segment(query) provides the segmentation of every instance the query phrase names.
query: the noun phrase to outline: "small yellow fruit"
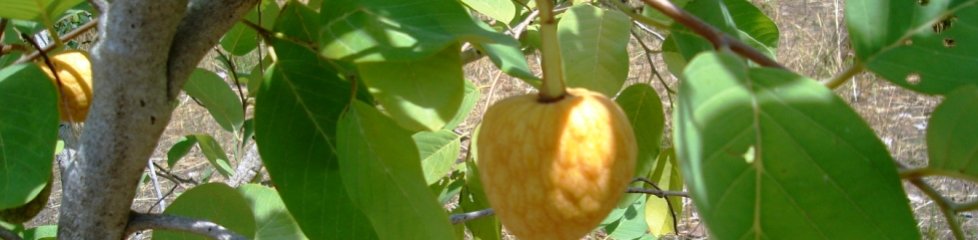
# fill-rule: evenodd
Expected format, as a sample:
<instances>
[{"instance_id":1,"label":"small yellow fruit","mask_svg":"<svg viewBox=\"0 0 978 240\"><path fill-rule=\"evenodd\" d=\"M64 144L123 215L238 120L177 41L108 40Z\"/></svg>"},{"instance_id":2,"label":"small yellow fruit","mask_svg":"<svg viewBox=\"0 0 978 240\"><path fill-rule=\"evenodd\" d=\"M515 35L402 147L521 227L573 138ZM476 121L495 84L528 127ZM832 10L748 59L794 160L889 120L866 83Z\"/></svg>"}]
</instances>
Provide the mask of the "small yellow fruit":
<instances>
[{"instance_id":1,"label":"small yellow fruit","mask_svg":"<svg viewBox=\"0 0 978 240\"><path fill-rule=\"evenodd\" d=\"M40 67L56 85L59 89L59 110L62 121L73 122L84 122L86 118L92 98L92 79L91 64L88 57L84 52L74 51L56 55L50 58L57 71L58 76L60 79L60 85L56 80L54 75L46 63L42 60L37 63Z\"/></svg>"},{"instance_id":2,"label":"small yellow fruit","mask_svg":"<svg viewBox=\"0 0 978 240\"><path fill-rule=\"evenodd\" d=\"M513 234L521 239L578 239L594 229L616 205L624 193L633 173L637 151L634 134L627 117L617 105L602 94L584 89L568 89L566 97L554 102L539 102L536 94L512 97L496 103L485 113L478 139L478 164L489 202L505 227Z\"/></svg>"}]
</instances>

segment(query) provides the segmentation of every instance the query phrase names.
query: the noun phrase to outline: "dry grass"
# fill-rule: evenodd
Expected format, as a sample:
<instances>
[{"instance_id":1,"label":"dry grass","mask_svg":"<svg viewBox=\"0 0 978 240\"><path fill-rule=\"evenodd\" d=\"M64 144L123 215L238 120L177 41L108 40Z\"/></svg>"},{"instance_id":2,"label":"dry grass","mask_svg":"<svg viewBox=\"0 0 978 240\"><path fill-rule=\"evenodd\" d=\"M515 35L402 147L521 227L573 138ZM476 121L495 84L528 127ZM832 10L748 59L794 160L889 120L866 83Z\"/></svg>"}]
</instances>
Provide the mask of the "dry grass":
<instances>
[{"instance_id":1,"label":"dry grass","mask_svg":"<svg viewBox=\"0 0 978 240\"><path fill-rule=\"evenodd\" d=\"M842 10L843 0L752 0L776 21L781 31L777 60L798 73L816 79L826 79L846 68L852 56L849 50ZM864 73L835 90L854 110L864 118L886 145L896 160L911 166L925 166L927 161L924 131L931 112L941 99L910 92L868 73ZM474 128L488 105L506 97L533 92L533 88L519 80L500 73L486 58L465 66L466 78L479 86L483 97L459 130L467 135ZM198 133L208 133L221 140L229 154L236 153L232 147L237 143L233 136L219 128L204 109L186 100L174 113L173 120L161 139L152 161L166 167L165 153L174 142L184 135ZM911 185L904 184L919 226L926 239L948 239L952 238L942 215L933 202ZM667 115L672 112L663 82L653 79L653 69L645 60L641 47L634 40L630 46L631 62L628 83L643 82L651 83L659 92ZM976 200L975 184L944 178L930 178L926 180L947 196L959 202ZM699 221L691 203L687 199L679 238L709 238L707 231ZM176 175L198 179L202 170L210 167L196 148L173 169ZM32 226L55 223L60 199L60 184L56 183L51 202L41 216L28 224ZM143 184L134 203L134 209L146 210L158 200L151 184ZM969 238L978 238L978 222L968 213L958 215ZM660 57L655 54L655 68L662 73L666 84L674 88L677 80L667 73ZM175 193L166 199L169 204L177 194L193 186L185 184L176 186ZM176 185L171 181L160 179L164 193ZM662 43L648 36L645 40L654 50ZM535 56L529 56L531 66L538 66ZM598 239L600 234L588 237Z\"/></svg>"}]
</instances>

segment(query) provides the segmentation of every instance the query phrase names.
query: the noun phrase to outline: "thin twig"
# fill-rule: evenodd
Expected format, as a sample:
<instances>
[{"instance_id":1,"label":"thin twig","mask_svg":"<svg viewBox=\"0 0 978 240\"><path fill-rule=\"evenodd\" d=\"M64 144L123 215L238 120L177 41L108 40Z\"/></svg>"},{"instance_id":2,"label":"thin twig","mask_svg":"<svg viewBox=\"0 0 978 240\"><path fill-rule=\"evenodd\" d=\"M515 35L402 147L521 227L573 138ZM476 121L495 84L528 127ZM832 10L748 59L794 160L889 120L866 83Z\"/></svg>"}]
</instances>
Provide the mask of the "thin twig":
<instances>
[{"instance_id":1,"label":"thin twig","mask_svg":"<svg viewBox=\"0 0 978 240\"><path fill-rule=\"evenodd\" d=\"M653 51L635 31L632 31L632 35L637 41L643 49L645 51L646 59L649 65L651 70L654 75L664 87L666 89L668 96L669 101L670 99L670 106L672 106L672 95L676 93L663 78L660 73L657 69L651 54L653 53Z\"/></svg>"},{"instance_id":2,"label":"thin twig","mask_svg":"<svg viewBox=\"0 0 978 240\"><path fill-rule=\"evenodd\" d=\"M626 193L640 193L652 195L662 198L671 196L680 197L691 198L687 192L679 191L673 191L657 189L651 189L643 188L631 187L627 189Z\"/></svg>"},{"instance_id":3,"label":"thin twig","mask_svg":"<svg viewBox=\"0 0 978 240\"><path fill-rule=\"evenodd\" d=\"M861 73L864 69L864 65L857 61L842 72L830 79L822 81L826 87L831 89L835 89L839 87L846 82L851 79L857 74Z\"/></svg>"},{"instance_id":4,"label":"thin twig","mask_svg":"<svg viewBox=\"0 0 978 240\"><path fill-rule=\"evenodd\" d=\"M453 214L449 217L452 224L458 224L462 223L479 218L494 215L494 211L490 208L491 209L485 209L477 211L465 213Z\"/></svg>"},{"instance_id":5,"label":"thin twig","mask_svg":"<svg viewBox=\"0 0 978 240\"><path fill-rule=\"evenodd\" d=\"M155 173L160 176L177 183L183 183L197 185L200 183L192 178L186 179L188 178L183 178L167 170L161 166L154 162L150 163L155 166L158 171Z\"/></svg>"},{"instance_id":6,"label":"thin twig","mask_svg":"<svg viewBox=\"0 0 978 240\"><path fill-rule=\"evenodd\" d=\"M125 237L139 231L153 229L171 230L187 232L209 237L213 239L230 240L247 239L246 237L236 233L216 223L204 220L195 219L179 216L159 214L145 214L131 211L128 224L125 230Z\"/></svg>"},{"instance_id":7,"label":"thin twig","mask_svg":"<svg viewBox=\"0 0 978 240\"><path fill-rule=\"evenodd\" d=\"M633 179L633 183L638 181L643 182L649 185L654 188L654 190L650 189L634 188L629 188L626 192L646 193L654 195L665 200L667 207L672 218L673 228L674 230L678 230L678 218L671 201L667 196L679 196L689 198L688 193L682 192L663 191L662 189L657 186L657 184L649 179L641 177Z\"/></svg>"},{"instance_id":8,"label":"thin twig","mask_svg":"<svg viewBox=\"0 0 978 240\"><path fill-rule=\"evenodd\" d=\"M225 54L219 47L215 47L215 52L217 52L223 59L228 68L231 73L232 80L237 89L238 93L241 103L241 107L243 112L247 112L246 97L247 97L243 91L241 85L239 81L239 77L237 73L236 65L234 64L233 59L230 55ZM259 65L261 60L259 58Z\"/></svg>"},{"instance_id":9,"label":"thin twig","mask_svg":"<svg viewBox=\"0 0 978 240\"><path fill-rule=\"evenodd\" d=\"M147 175L149 175L153 185L153 188L158 198L159 207L159 211L162 212L165 208L166 204L165 200L165 196L162 194L159 182L156 174L155 173L155 169L154 164L148 164L148 167L151 172L152 173ZM152 162L152 158L148 161ZM152 208L151 206L150 211Z\"/></svg>"},{"instance_id":10,"label":"thin twig","mask_svg":"<svg viewBox=\"0 0 978 240\"><path fill-rule=\"evenodd\" d=\"M924 182L920 177L908 180L914 185L935 202L943 214L948 225L956 239L960 240L964 240L965 236L961 228L960 224L955 217L954 206L955 204L942 196L939 192L929 185Z\"/></svg>"},{"instance_id":11,"label":"thin twig","mask_svg":"<svg viewBox=\"0 0 978 240\"><path fill-rule=\"evenodd\" d=\"M61 41L64 42L68 41L77 37L96 27L99 21L98 18L96 18L81 26L61 36ZM41 55L41 52L48 52L54 49L56 45L49 45L45 47L44 46L43 50L33 52L20 58L15 64L23 63L34 60Z\"/></svg>"},{"instance_id":12,"label":"thin twig","mask_svg":"<svg viewBox=\"0 0 978 240\"><path fill-rule=\"evenodd\" d=\"M695 16L677 7L668 0L641 0L646 4L658 10L662 13L690 29L694 32L710 41L717 49L729 48L734 52L755 62L763 66L783 69L787 68L770 58L749 46L729 36L723 32L718 30Z\"/></svg>"},{"instance_id":13,"label":"thin twig","mask_svg":"<svg viewBox=\"0 0 978 240\"><path fill-rule=\"evenodd\" d=\"M146 210L147 213L151 213L152 209L156 207L157 205L162 203L163 200L171 195L180 185L179 183L175 183L166 194L163 194L157 201ZM165 207L161 207L160 213L164 211Z\"/></svg>"}]
</instances>

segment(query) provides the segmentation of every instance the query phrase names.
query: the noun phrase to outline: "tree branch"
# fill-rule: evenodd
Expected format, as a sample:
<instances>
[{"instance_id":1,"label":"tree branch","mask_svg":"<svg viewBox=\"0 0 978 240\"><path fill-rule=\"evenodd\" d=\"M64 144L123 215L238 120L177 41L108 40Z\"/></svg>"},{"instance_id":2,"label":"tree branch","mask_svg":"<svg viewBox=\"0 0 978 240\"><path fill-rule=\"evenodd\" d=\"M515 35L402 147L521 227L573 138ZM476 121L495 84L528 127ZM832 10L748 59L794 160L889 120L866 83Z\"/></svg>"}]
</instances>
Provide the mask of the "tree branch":
<instances>
[{"instance_id":1,"label":"tree branch","mask_svg":"<svg viewBox=\"0 0 978 240\"><path fill-rule=\"evenodd\" d=\"M237 187L241 185L252 181L261 169L263 165L260 158L256 144L251 144L242 160L238 164L234 173L227 184L233 187Z\"/></svg>"},{"instance_id":2,"label":"tree branch","mask_svg":"<svg viewBox=\"0 0 978 240\"><path fill-rule=\"evenodd\" d=\"M458 224L462 223L483 217L491 216L495 214L492 208L488 209L485 209L477 211L465 213L453 214L449 217L452 224Z\"/></svg>"},{"instance_id":3,"label":"tree branch","mask_svg":"<svg viewBox=\"0 0 978 240\"><path fill-rule=\"evenodd\" d=\"M216 223L204 220L195 219L179 216L160 214L146 214L135 212L130 213L129 223L125 229L125 235L128 236L138 231L153 229L172 230L192 233L208 237L213 239L226 240L244 240L248 238L238 234Z\"/></svg>"},{"instance_id":4,"label":"tree branch","mask_svg":"<svg viewBox=\"0 0 978 240\"><path fill-rule=\"evenodd\" d=\"M94 89L91 107L85 128L81 135L80 157L68 165L58 228L60 239L121 239L127 224L131 205L141 175L173 111L166 94L166 81L167 57L180 20L187 6L186 0L151 1L129 0L115 0L101 16L99 29L100 39L91 52Z\"/></svg>"},{"instance_id":5,"label":"tree branch","mask_svg":"<svg viewBox=\"0 0 978 240\"><path fill-rule=\"evenodd\" d=\"M3 227L0 227L0 239L7 240L22 240L22 238L21 238L13 232Z\"/></svg>"},{"instance_id":6,"label":"tree branch","mask_svg":"<svg viewBox=\"0 0 978 240\"><path fill-rule=\"evenodd\" d=\"M672 196L691 198L687 192L677 191L673 191L654 189L639 188L631 187L626 190L626 193L641 193L653 195L662 198Z\"/></svg>"},{"instance_id":7,"label":"tree branch","mask_svg":"<svg viewBox=\"0 0 978 240\"><path fill-rule=\"evenodd\" d=\"M766 67L771 67L783 69L788 69L770 58L738 40L731 37L715 28L693 15L677 7L668 0L641 0L646 4L658 10L678 23L680 23L699 35L704 37L714 45L714 47L719 49L728 47L736 53Z\"/></svg>"},{"instance_id":8,"label":"tree branch","mask_svg":"<svg viewBox=\"0 0 978 240\"><path fill-rule=\"evenodd\" d=\"M61 36L60 38L62 42L66 42L79 36L85 33L94 28L98 25L99 21L98 19L93 19L85 24ZM41 52L45 53L53 50L56 46L52 44L45 47L39 50L23 56L14 63L17 64L28 62L33 60L42 55Z\"/></svg>"},{"instance_id":9,"label":"tree branch","mask_svg":"<svg viewBox=\"0 0 978 240\"><path fill-rule=\"evenodd\" d=\"M856 75L863 71L864 67L860 62L856 61L855 63L845 70L832 78L827 80L822 81L825 86L831 89L835 89L854 77Z\"/></svg>"},{"instance_id":10,"label":"tree branch","mask_svg":"<svg viewBox=\"0 0 978 240\"><path fill-rule=\"evenodd\" d=\"M943 197L938 191L926 183L920 178L914 178L908 180L925 194L932 199L933 199L943 214L948 225L956 239L961 240L966 239L960 224L955 217L956 215L954 211L956 204Z\"/></svg>"},{"instance_id":11,"label":"tree branch","mask_svg":"<svg viewBox=\"0 0 978 240\"><path fill-rule=\"evenodd\" d=\"M204 56L232 26L236 22L260 1L258 0L190 0L186 16L180 23L169 54L167 77L168 81L168 99L174 100L193 71Z\"/></svg>"}]
</instances>

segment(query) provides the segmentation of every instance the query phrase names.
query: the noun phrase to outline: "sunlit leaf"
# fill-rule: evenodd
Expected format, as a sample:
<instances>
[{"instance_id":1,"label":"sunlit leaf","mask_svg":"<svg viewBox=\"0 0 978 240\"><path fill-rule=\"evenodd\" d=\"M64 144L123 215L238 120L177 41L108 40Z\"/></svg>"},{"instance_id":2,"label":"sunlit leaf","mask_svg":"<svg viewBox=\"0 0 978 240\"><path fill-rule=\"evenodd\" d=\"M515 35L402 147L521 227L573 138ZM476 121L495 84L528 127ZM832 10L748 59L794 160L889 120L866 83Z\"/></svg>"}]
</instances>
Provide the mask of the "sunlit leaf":
<instances>
[{"instance_id":1,"label":"sunlit leaf","mask_svg":"<svg viewBox=\"0 0 978 240\"><path fill-rule=\"evenodd\" d=\"M681 216L683 208L681 197L675 196L667 197L669 202L665 199L650 195L646 201L644 216L650 233L655 236L659 236L676 233L674 226L679 223L673 216ZM660 153L657 159L655 169L649 178L650 180L655 182L660 189L672 191L682 191L684 186L682 176L676 158L675 150L671 148Z\"/></svg>"},{"instance_id":2,"label":"sunlit leaf","mask_svg":"<svg viewBox=\"0 0 978 240\"><path fill-rule=\"evenodd\" d=\"M462 0L463 3L474 10L501 22L506 23L512 22L517 15L518 11L517 7L513 0Z\"/></svg>"},{"instance_id":3,"label":"sunlit leaf","mask_svg":"<svg viewBox=\"0 0 978 240\"><path fill-rule=\"evenodd\" d=\"M920 236L893 162L885 147L872 130L845 102L818 82L782 70L766 68L748 68L742 60L729 53L703 53L687 65L674 120L674 137L683 175L700 215L714 237L724 239L760 238L787 239L805 236L833 239L843 238L866 239L894 238L899 239L916 239ZM754 149L754 159L742 157L750 149Z\"/></svg>"},{"instance_id":4,"label":"sunlit leaf","mask_svg":"<svg viewBox=\"0 0 978 240\"><path fill-rule=\"evenodd\" d=\"M255 239L307 239L285 206L278 194L274 189L260 185L254 184L247 184L241 186L237 189L245 199L254 214L256 227L256 234Z\"/></svg>"},{"instance_id":5,"label":"sunlit leaf","mask_svg":"<svg viewBox=\"0 0 978 240\"><path fill-rule=\"evenodd\" d=\"M460 56L457 49L450 48L444 50L433 56L415 61L397 62L381 62L363 63L358 66L359 71L363 80L368 86L371 93L400 126L412 130L427 130L432 131L440 129L455 116L464 97L464 80Z\"/></svg>"},{"instance_id":6,"label":"sunlit leaf","mask_svg":"<svg viewBox=\"0 0 978 240\"><path fill-rule=\"evenodd\" d=\"M212 136L204 134L197 134L195 136L201 151L205 156L205 157L218 171L222 175L229 178L234 172L230 165L228 156L220 145Z\"/></svg>"},{"instance_id":7,"label":"sunlit leaf","mask_svg":"<svg viewBox=\"0 0 978 240\"><path fill-rule=\"evenodd\" d=\"M211 221L250 239L254 238L256 226L255 219L246 199L236 190L222 183L207 183L192 188L181 194L163 213L167 214ZM153 239L209 239L203 236L191 233L172 231L158 229L153 231Z\"/></svg>"},{"instance_id":8,"label":"sunlit leaf","mask_svg":"<svg viewBox=\"0 0 978 240\"><path fill-rule=\"evenodd\" d=\"M359 62L374 61L396 61L415 60L432 55L460 41L481 42L502 42L512 38L503 34L481 28L477 25L458 1L423 0L337 0L323 2L321 14L321 31L317 31L320 35L321 54L329 58Z\"/></svg>"},{"instance_id":9,"label":"sunlit leaf","mask_svg":"<svg viewBox=\"0 0 978 240\"><path fill-rule=\"evenodd\" d=\"M426 183L430 185L434 183L448 174L458 157L461 145L459 141L460 136L449 130L442 130L434 132L423 131L414 134L412 137L416 144L420 153L420 157Z\"/></svg>"},{"instance_id":10,"label":"sunlit leaf","mask_svg":"<svg viewBox=\"0 0 978 240\"><path fill-rule=\"evenodd\" d=\"M366 214L381 239L402 239L407 236L419 239L454 239L453 229L445 212L425 183L418 152L411 137L411 133L400 127L373 107L356 100L338 122L337 149L341 171L340 175L354 205Z\"/></svg>"},{"instance_id":11,"label":"sunlit leaf","mask_svg":"<svg viewBox=\"0 0 978 240\"><path fill-rule=\"evenodd\" d=\"M455 129L469 117L469 115L476 105L481 97L481 93L478 87L470 81L464 81L464 96L460 106L456 114L452 117L450 121L443 126L443 129L450 130Z\"/></svg>"},{"instance_id":12,"label":"sunlit leaf","mask_svg":"<svg viewBox=\"0 0 978 240\"><path fill-rule=\"evenodd\" d=\"M489 209L490 205L481 182L477 161L477 144L475 143L479 130L475 130L471 139L470 146L470 152L465 163L466 169L465 179L466 183L459 196L459 206L466 212L474 212ZM502 238L501 225L497 217L493 215L465 222L465 226L469 229L475 240L496 240Z\"/></svg>"},{"instance_id":13,"label":"sunlit leaf","mask_svg":"<svg viewBox=\"0 0 978 240\"><path fill-rule=\"evenodd\" d=\"M615 11L606 10L590 5L577 5L569 9L560 20L558 24L558 38L563 61L564 77L569 87L584 87L602 93L607 96L614 96L622 87L627 77L629 65L629 61L627 48L630 37L631 20L625 14Z\"/></svg>"}]
</instances>

